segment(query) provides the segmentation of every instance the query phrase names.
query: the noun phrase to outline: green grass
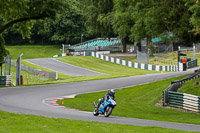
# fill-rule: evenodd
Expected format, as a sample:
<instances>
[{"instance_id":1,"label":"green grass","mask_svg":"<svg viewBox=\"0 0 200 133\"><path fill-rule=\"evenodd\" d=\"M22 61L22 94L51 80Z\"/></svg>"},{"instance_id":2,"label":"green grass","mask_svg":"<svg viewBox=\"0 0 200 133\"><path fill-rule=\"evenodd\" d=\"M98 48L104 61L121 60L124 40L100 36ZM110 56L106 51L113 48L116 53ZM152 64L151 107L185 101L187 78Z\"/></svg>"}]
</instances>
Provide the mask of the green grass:
<instances>
[{"instance_id":1,"label":"green grass","mask_svg":"<svg viewBox=\"0 0 200 133\"><path fill-rule=\"evenodd\" d=\"M95 71L100 72L106 74L110 74L105 76L109 77L122 77L126 76L143 75L153 73L159 73L155 71L144 70L140 69L132 68L125 66L124 66L109 62L89 56L83 57L79 56L81 57L65 58L61 59L57 59L63 62L67 63L84 68Z\"/></svg>"},{"instance_id":2,"label":"green grass","mask_svg":"<svg viewBox=\"0 0 200 133\"><path fill-rule=\"evenodd\" d=\"M36 45L25 45L23 46L6 46L6 49L9 50L11 57L12 55L12 60L17 60L15 59L19 58L20 54L23 53L22 59L26 59L39 58L49 58L55 56L53 55L61 54L60 47L61 49L61 46L53 45L44 46Z\"/></svg>"},{"instance_id":3,"label":"green grass","mask_svg":"<svg viewBox=\"0 0 200 133\"><path fill-rule=\"evenodd\" d=\"M92 80L96 80L114 78L123 77L139 75L143 75L153 73L158 73L160 72L144 70L140 69L130 68L129 67L116 64L109 62L104 61L100 59L98 59L94 57L89 56L85 57L77 56L75 56L73 57L58 58L58 60L77 66L85 68L91 70L99 72L106 74L106 75L85 76L71 76L59 73L58 72L58 76L59 80L49 81L50 82L45 82L45 84L60 83L75 82ZM51 72L55 72L54 71L46 69L36 65L29 63L25 61L22 61L23 64L33 68Z\"/></svg>"},{"instance_id":4,"label":"green grass","mask_svg":"<svg viewBox=\"0 0 200 133\"><path fill-rule=\"evenodd\" d=\"M0 132L3 133L41 133L45 132L52 133L93 133L112 132L117 133L115 132L128 133L161 133L159 132L166 133L184 133L184 131L163 128L157 127L149 127L135 126L127 125L107 124L95 122L89 122L73 120L64 119L48 118L40 116L25 115L19 114L9 113L1 111L0 112Z\"/></svg>"},{"instance_id":5,"label":"green grass","mask_svg":"<svg viewBox=\"0 0 200 133\"><path fill-rule=\"evenodd\" d=\"M194 95L200 96L200 78L198 78L194 80L190 80L185 83L179 90L179 92L186 93Z\"/></svg>"},{"instance_id":6,"label":"green grass","mask_svg":"<svg viewBox=\"0 0 200 133\"><path fill-rule=\"evenodd\" d=\"M30 63L26 61L22 60L22 64L32 68L44 71L51 72L55 72L55 71L47 69L48 68L44 68L40 66L33 64ZM58 74L59 80L60 80L76 77L74 76L67 75L57 72Z\"/></svg>"},{"instance_id":7,"label":"green grass","mask_svg":"<svg viewBox=\"0 0 200 133\"><path fill-rule=\"evenodd\" d=\"M168 59L176 61L178 60L177 51L175 52L168 53L162 54L164 53L156 54L156 57L165 58L163 59ZM149 64L156 65L177 65L175 64L169 64L169 62L163 61L156 61L155 62L154 57L150 57L149 60ZM133 57L121 57L120 59L126 60L130 61L135 62L137 61L137 57L135 56L131 56ZM188 51L188 52L186 51L181 52L187 54L187 58L189 58L193 59L193 51ZM199 59L200 57L200 53L195 53L195 58ZM200 64L200 60L198 60L198 64ZM181 57L182 59L182 56Z\"/></svg>"},{"instance_id":8,"label":"green grass","mask_svg":"<svg viewBox=\"0 0 200 133\"><path fill-rule=\"evenodd\" d=\"M23 74L24 80L24 85L31 85L40 84L44 84L46 82L52 82L56 80L52 79L49 79L41 77L38 76L23 70L21 72L22 76ZM11 66L11 69L12 81L15 85L16 83L16 67ZM3 63L3 69L4 71L4 67L5 67Z\"/></svg>"},{"instance_id":9,"label":"green grass","mask_svg":"<svg viewBox=\"0 0 200 133\"><path fill-rule=\"evenodd\" d=\"M162 91L164 90L170 85L171 81L173 81L184 77L182 75L181 77L164 80L142 85L140 85L128 88L125 88L121 90L116 90L116 95L117 105L112 114L113 116L117 116L128 117L145 119L163 121L176 122L183 123L200 124L200 115L198 114L194 114L180 111L178 110L165 108L155 105L161 100L162 96ZM102 97L103 97L106 92L99 92L95 93L83 94L77 96L73 99L64 99L64 104L65 106L73 108L92 112L94 108L92 103ZM57 102L61 105L61 100Z\"/></svg>"},{"instance_id":10,"label":"green grass","mask_svg":"<svg viewBox=\"0 0 200 133\"><path fill-rule=\"evenodd\" d=\"M177 65L173 63L174 64L170 63L172 64L169 64L169 62L163 61L158 61L153 58L155 57L150 57L149 60L149 64L153 65ZM121 57L120 59L134 62L137 62L137 57L136 56L132 56L130 57ZM166 57L166 59L167 59L167 58Z\"/></svg>"}]
</instances>

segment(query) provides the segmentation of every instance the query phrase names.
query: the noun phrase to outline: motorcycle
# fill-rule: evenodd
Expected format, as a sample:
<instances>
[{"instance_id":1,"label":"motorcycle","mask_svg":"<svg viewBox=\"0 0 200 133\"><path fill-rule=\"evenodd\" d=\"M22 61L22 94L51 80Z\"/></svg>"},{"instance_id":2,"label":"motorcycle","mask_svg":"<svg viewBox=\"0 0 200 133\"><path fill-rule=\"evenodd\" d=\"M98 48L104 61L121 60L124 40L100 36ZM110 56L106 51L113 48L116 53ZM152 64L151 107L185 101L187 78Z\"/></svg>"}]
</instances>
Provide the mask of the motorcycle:
<instances>
[{"instance_id":1,"label":"motorcycle","mask_svg":"<svg viewBox=\"0 0 200 133\"><path fill-rule=\"evenodd\" d=\"M100 106L98 109L98 105L94 102L94 106L95 108L93 112L94 117L95 116L98 116L100 114L104 115L105 117L109 117L111 115L112 111L117 104L115 100L110 97L109 97L105 100L104 101ZM99 102L101 102L101 99L99 99Z\"/></svg>"}]
</instances>

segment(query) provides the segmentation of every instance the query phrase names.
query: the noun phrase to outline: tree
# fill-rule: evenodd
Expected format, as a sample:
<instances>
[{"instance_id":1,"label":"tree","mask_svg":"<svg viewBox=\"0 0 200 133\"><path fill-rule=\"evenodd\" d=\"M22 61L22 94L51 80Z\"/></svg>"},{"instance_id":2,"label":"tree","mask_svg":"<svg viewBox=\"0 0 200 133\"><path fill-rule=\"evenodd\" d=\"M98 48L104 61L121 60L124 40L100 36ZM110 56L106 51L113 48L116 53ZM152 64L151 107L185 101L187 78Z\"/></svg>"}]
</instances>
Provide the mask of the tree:
<instances>
[{"instance_id":1,"label":"tree","mask_svg":"<svg viewBox=\"0 0 200 133\"><path fill-rule=\"evenodd\" d=\"M129 1L119 0L114 0L114 12L113 25L115 32L117 32L119 36L128 36L130 40L135 41L139 44L142 39L147 38L147 44L151 43L151 38L156 37L161 37L169 43L177 42L181 43L185 45L191 45L195 40L197 42L198 36L192 33L193 26L197 27L195 28L197 34L198 32L199 23L200 9L198 3L194 4L194 0L185 1L181 0L142 0L144 1L138 0ZM173 33L173 36L169 38L168 35ZM193 14L191 18L192 12Z\"/></svg>"},{"instance_id":2,"label":"tree","mask_svg":"<svg viewBox=\"0 0 200 133\"><path fill-rule=\"evenodd\" d=\"M120 38L121 38L123 46L123 52L126 52L126 43L127 37L129 40L129 36L131 31L130 30L130 26L131 28L134 24L134 21L132 17L130 17L130 1L124 1L118 0L114 0L114 8L112 20L112 24L114 31L118 36Z\"/></svg>"},{"instance_id":3,"label":"tree","mask_svg":"<svg viewBox=\"0 0 200 133\"><path fill-rule=\"evenodd\" d=\"M0 62L1 64L4 60L4 58L7 54L8 55L9 52L5 49L4 44L5 46L5 42L2 36L0 34Z\"/></svg>"},{"instance_id":4,"label":"tree","mask_svg":"<svg viewBox=\"0 0 200 133\"><path fill-rule=\"evenodd\" d=\"M60 13L57 13L55 19L48 20L44 21L38 30L38 34L50 38L50 40L55 42L58 43L66 43L71 44L80 43L81 39L81 35L83 34L85 30L84 23L85 18L84 20L83 14L79 7L79 1L73 0L68 0L69 7L65 9Z\"/></svg>"},{"instance_id":5,"label":"tree","mask_svg":"<svg viewBox=\"0 0 200 133\"><path fill-rule=\"evenodd\" d=\"M88 31L90 34L94 34L99 35L99 34L103 37L107 37L109 38L113 36L113 29L111 24L112 18L113 3L113 0L87 0L87 3L88 5L85 12L86 18L86 27Z\"/></svg>"},{"instance_id":6,"label":"tree","mask_svg":"<svg viewBox=\"0 0 200 133\"><path fill-rule=\"evenodd\" d=\"M198 0L194 1L196 0L185 0L187 5L189 6L189 10L192 14L192 16L190 18L190 23L194 26L192 31L196 34L200 34L200 1Z\"/></svg>"},{"instance_id":7,"label":"tree","mask_svg":"<svg viewBox=\"0 0 200 133\"><path fill-rule=\"evenodd\" d=\"M62 9L63 5L64 5L62 0L0 0L0 10L1 8L0 17L1 15L0 22L0 37L5 30L14 25L17 26L18 31L22 34L23 38L26 36L29 37L31 28L32 28L34 23L35 23L35 20L38 20L50 17L54 17L57 11ZM5 47L4 48L4 43L1 43L0 48L1 51L4 51ZM5 56L5 53L4 55L0 55L2 59L2 56Z\"/></svg>"}]
</instances>

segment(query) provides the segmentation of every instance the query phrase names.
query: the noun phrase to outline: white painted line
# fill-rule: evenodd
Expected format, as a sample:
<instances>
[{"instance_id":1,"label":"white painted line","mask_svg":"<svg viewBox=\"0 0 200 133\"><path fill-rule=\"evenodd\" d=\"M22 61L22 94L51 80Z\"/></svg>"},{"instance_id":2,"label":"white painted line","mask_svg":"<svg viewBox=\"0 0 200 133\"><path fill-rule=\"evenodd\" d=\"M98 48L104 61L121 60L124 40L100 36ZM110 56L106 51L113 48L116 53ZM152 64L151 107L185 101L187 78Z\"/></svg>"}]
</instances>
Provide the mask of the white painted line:
<instances>
[{"instance_id":1,"label":"white painted line","mask_svg":"<svg viewBox=\"0 0 200 133\"><path fill-rule=\"evenodd\" d=\"M135 62L135 68L138 68L138 63Z\"/></svg>"},{"instance_id":2,"label":"white painted line","mask_svg":"<svg viewBox=\"0 0 200 133\"><path fill-rule=\"evenodd\" d=\"M103 73L102 73L91 70L84 68L72 65L72 64L65 63L61 61L57 60L55 60L61 63L65 64L78 68L82 69L93 72L105 75L108 75Z\"/></svg>"},{"instance_id":3,"label":"white painted line","mask_svg":"<svg viewBox=\"0 0 200 133\"><path fill-rule=\"evenodd\" d=\"M101 55L101 59L104 60L104 55Z\"/></svg>"},{"instance_id":4,"label":"white painted line","mask_svg":"<svg viewBox=\"0 0 200 133\"><path fill-rule=\"evenodd\" d=\"M106 61L109 61L109 57L107 55L106 57Z\"/></svg>"},{"instance_id":5,"label":"white painted line","mask_svg":"<svg viewBox=\"0 0 200 133\"><path fill-rule=\"evenodd\" d=\"M114 60L113 56L112 58L111 56L111 62L114 63L115 63Z\"/></svg>"},{"instance_id":6,"label":"white painted line","mask_svg":"<svg viewBox=\"0 0 200 133\"><path fill-rule=\"evenodd\" d=\"M95 55L93 51L92 54L93 58Z\"/></svg>"},{"instance_id":7,"label":"white painted line","mask_svg":"<svg viewBox=\"0 0 200 133\"><path fill-rule=\"evenodd\" d=\"M122 60L122 65L126 66L126 61L124 60Z\"/></svg>"},{"instance_id":8,"label":"white painted line","mask_svg":"<svg viewBox=\"0 0 200 133\"><path fill-rule=\"evenodd\" d=\"M128 61L128 66L131 67L132 67L132 62L130 61Z\"/></svg>"},{"instance_id":9,"label":"white painted line","mask_svg":"<svg viewBox=\"0 0 200 133\"><path fill-rule=\"evenodd\" d=\"M116 58L116 63L119 64L120 64L120 59Z\"/></svg>"},{"instance_id":10,"label":"white painted line","mask_svg":"<svg viewBox=\"0 0 200 133\"><path fill-rule=\"evenodd\" d=\"M31 64L42 67L43 68L45 68L54 72L59 72L54 70L53 70L49 68L41 66L37 64L30 62L26 60L23 60ZM42 71L43 70L37 69L38 70ZM54 58L53 60L55 60Z\"/></svg>"},{"instance_id":11,"label":"white painted line","mask_svg":"<svg viewBox=\"0 0 200 133\"><path fill-rule=\"evenodd\" d=\"M145 69L145 64L142 64L141 62L141 69Z\"/></svg>"},{"instance_id":12,"label":"white painted line","mask_svg":"<svg viewBox=\"0 0 200 133\"><path fill-rule=\"evenodd\" d=\"M148 70L152 70L152 65L149 65L148 63Z\"/></svg>"},{"instance_id":13,"label":"white painted line","mask_svg":"<svg viewBox=\"0 0 200 133\"><path fill-rule=\"evenodd\" d=\"M159 65L156 65L156 71L159 71L160 67Z\"/></svg>"}]
</instances>

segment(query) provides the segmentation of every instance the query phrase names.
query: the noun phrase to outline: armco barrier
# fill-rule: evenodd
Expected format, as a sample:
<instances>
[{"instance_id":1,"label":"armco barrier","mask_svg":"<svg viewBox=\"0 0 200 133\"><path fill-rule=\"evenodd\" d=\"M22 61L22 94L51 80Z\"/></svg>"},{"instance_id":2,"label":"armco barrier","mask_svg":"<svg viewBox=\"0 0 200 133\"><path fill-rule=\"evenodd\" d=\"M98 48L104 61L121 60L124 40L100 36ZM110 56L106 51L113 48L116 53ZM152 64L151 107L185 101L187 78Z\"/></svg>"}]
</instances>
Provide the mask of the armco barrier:
<instances>
[{"instance_id":1,"label":"armco barrier","mask_svg":"<svg viewBox=\"0 0 200 133\"><path fill-rule=\"evenodd\" d=\"M198 61L199 60L195 59L194 60L187 62L187 68L189 69L197 66L198 65Z\"/></svg>"},{"instance_id":2,"label":"armco barrier","mask_svg":"<svg viewBox=\"0 0 200 133\"><path fill-rule=\"evenodd\" d=\"M0 87L11 86L12 84L12 79L11 75L7 75L5 76L0 76Z\"/></svg>"},{"instance_id":3,"label":"armco barrier","mask_svg":"<svg viewBox=\"0 0 200 133\"><path fill-rule=\"evenodd\" d=\"M32 73L36 75L42 76L48 78L58 79L57 73L55 72L51 72L43 71L36 69L34 69L30 67L26 66L22 64L21 68L23 69L21 70L24 70L28 72ZM16 63L12 61L11 60L11 65L12 65L16 67Z\"/></svg>"},{"instance_id":4,"label":"armco barrier","mask_svg":"<svg viewBox=\"0 0 200 133\"><path fill-rule=\"evenodd\" d=\"M103 54L101 53L105 53L103 51L101 52L91 52L91 54L87 54L97 58L107 61L118 64L130 67L142 69L148 70L161 71L183 71L183 63L180 63L179 61L178 65L170 65L166 66L154 65L139 63L128 61L123 60L116 58L110 57ZM197 59L194 60L187 63L188 70L190 68L196 67L198 65L197 63Z\"/></svg>"},{"instance_id":5,"label":"armco barrier","mask_svg":"<svg viewBox=\"0 0 200 133\"><path fill-rule=\"evenodd\" d=\"M198 96L188 94L184 93L181 93L177 92L178 90L186 81L195 79L200 77L200 68L199 70L195 70L195 72L194 73L190 75L185 78L171 82L171 84L167 89L163 91L163 106L169 106L173 107L180 108L196 112L200 112L200 97Z\"/></svg>"},{"instance_id":6,"label":"armco barrier","mask_svg":"<svg viewBox=\"0 0 200 133\"><path fill-rule=\"evenodd\" d=\"M168 94L168 98L169 106L170 106L178 108L180 108L196 112L200 112L200 97L198 96L188 94L184 93L180 93L171 91L170 90Z\"/></svg>"},{"instance_id":7,"label":"armco barrier","mask_svg":"<svg viewBox=\"0 0 200 133\"><path fill-rule=\"evenodd\" d=\"M92 55L94 57L107 61L118 64L130 67L142 69L148 70L161 71L177 71L178 69L178 67L175 65L171 65L165 66L155 65L145 64L133 62L119 59L120 58L115 58L104 55L96 52L92 52L91 56ZM183 69L181 66L180 68L179 66L180 71L184 70ZM180 66L183 64L181 63L180 63Z\"/></svg>"}]
</instances>

